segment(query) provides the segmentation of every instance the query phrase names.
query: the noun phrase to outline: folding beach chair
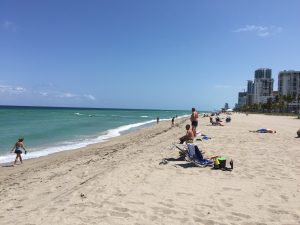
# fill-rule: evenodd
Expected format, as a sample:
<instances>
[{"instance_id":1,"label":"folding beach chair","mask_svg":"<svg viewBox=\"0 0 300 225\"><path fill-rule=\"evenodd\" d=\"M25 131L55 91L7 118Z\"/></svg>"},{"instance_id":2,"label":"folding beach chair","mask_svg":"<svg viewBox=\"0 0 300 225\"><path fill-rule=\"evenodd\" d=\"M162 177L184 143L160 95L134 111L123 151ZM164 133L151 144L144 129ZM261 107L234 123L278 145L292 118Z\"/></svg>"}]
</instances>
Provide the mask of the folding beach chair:
<instances>
[{"instance_id":1,"label":"folding beach chair","mask_svg":"<svg viewBox=\"0 0 300 225\"><path fill-rule=\"evenodd\" d=\"M181 157L185 157L187 153L187 145L185 144L173 144L173 148L176 147L179 151L180 158Z\"/></svg>"},{"instance_id":2,"label":"folding beach chair","mask_svg":"<svg viewBox=\"0 0 300 225\"><path fill-rule=\"evenodd\" d=\"M195 165L204 167L208 165L212 165L213 163L213 161L212 160L204 159L204 158L201 152L197 146L198 145L191 144L187 144L188 149L187 154L186 160L194 163Z\"/></svg>"}]
</instances>

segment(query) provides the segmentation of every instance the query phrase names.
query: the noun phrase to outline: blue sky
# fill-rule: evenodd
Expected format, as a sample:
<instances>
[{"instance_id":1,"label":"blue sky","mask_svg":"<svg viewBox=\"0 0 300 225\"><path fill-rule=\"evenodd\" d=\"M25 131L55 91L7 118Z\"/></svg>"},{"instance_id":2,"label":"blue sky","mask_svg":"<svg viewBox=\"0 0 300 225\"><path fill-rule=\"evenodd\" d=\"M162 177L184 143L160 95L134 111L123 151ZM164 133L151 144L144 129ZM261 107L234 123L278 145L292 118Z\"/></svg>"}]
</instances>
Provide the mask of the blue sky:
<instances>
[{"instance_id":1,"label":"blue sky","mask_svg":"<svg viewBox=\"0 0 300 225\"><path fill-rule=\"evenodd\" d=\"M2 0L0 4L0 104L9 105L75 106L90 107L137 108L172 109L190 109L193 105L200 110L212 110L222 107L226 101L231 106L237 102L237 92L246 88L246 80L254 78L254 71L258 68L267 67L272 69L275 89L277 89L277 76L279 71L286 69L300 70L299 54L300 50L300 0L207 0L187 1L165 0L108 0L70 1L46 0L42 1Z\"/></svg>"}]
</instances>

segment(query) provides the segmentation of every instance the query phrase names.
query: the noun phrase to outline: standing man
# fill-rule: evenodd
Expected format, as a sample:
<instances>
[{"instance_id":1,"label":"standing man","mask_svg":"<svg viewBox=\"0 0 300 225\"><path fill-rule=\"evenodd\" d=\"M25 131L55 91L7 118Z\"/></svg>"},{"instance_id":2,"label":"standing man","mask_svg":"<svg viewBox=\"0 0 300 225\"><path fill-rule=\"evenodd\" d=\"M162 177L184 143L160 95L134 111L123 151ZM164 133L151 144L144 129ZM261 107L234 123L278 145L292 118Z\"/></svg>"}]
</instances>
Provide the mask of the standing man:
<instances>
[{"instance_id":1,"label":"standing man","mask_svg":"<svg viewBox=\"0 0 300 225\"><path fill-rule=\"evenodd\" d=\"M192 113L190 118L192 126L192 130L194 134L195 138L196 136L196 129L198 125L198 120L199 116L197 110L196 112L195 108L192 108Z\"/></svg>"}]
</instances>

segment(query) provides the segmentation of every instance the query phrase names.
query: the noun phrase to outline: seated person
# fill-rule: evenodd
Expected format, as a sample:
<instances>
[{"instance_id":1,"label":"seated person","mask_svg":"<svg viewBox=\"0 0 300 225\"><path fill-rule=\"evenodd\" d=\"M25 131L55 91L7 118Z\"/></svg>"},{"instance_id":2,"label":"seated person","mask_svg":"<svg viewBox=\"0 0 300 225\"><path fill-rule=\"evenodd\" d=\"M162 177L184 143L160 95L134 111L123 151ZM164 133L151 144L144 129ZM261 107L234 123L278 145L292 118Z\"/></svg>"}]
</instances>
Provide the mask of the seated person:
<instances>
[{"instance_id":1,"label":"seated person","mask_svg":"<svg viewBox=\"0 0 300 225\"><path fill-rule=\"evenodd\" d=\"M262 128L254 131L250 131L248 132L262 133L276 133L276 131L271 129Z\"/></svg>"},{"instance_id":2,"label":"seated person","mask_svg":"<svg viewBox=\"0 0 300 225\"><path fill-rule=\"evenodd\" d=\"M222 121L218 115L216 118L216 121L217 123L222 122Z\"/></svg>"},{"instance_id":3,"label":"seated person","mask_svg":"<svg viewBox=\"0 0 300 225\"><path fill-rule=\"evenodd\" d=\"M182 136L179 140L180 140L180 144L181 144L185 143L183 142L192 143L194 138L194 134L192 130L190 125L188 123L186 126L186 135Z\"/></svg>"},{"instance_id":4,"label":"seated person","mask_svg":"<svg viewBox=\"0 0 300 225\"><path fill-rule=\"evenodd\" d=\"M231 117L229 116L226 117L226 122L231 122Z\"/></svg>"},{"instance_id":5,"label":"seated person","mask_svg":"<svg viewBox=\"0 0 300 225\"><path fill-rule=\"evenodd\" d=\"M216 125L220 126L224 126L224 125L220 123L220 119L218 122L216 119L216 122L214 122L212 117L210 117L210 123L214 126L218 126Z\"/></svg>"}]
</instances>

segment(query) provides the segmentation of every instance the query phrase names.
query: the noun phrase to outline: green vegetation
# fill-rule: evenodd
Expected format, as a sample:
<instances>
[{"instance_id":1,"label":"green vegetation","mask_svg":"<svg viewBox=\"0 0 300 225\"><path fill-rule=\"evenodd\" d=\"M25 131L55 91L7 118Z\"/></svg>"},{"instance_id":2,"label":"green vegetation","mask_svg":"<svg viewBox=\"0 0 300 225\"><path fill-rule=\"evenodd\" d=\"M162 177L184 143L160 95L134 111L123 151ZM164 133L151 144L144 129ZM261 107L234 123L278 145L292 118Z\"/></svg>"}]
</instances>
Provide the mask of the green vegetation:
<instances>
[{"instance_id":1,"label":"green vegetation","mask_svg":"<svg viewBox=\"0 0 300 225\"><path fill-rule=\"evenodd\" d=\"M247 112L252 113L262 113L274 115L283 115L294 116L298 114L298 118L300 118L300 104L299 106L300 100L300 95L296 96L286 95L282 95L284 96L277 96L274 98L269 98L266 103L262 103L246 105L240 108L239 111ZM293 102L297 102L298 106L291 107L290 103L292 103Z\"/></svg>"}]
</instances>

